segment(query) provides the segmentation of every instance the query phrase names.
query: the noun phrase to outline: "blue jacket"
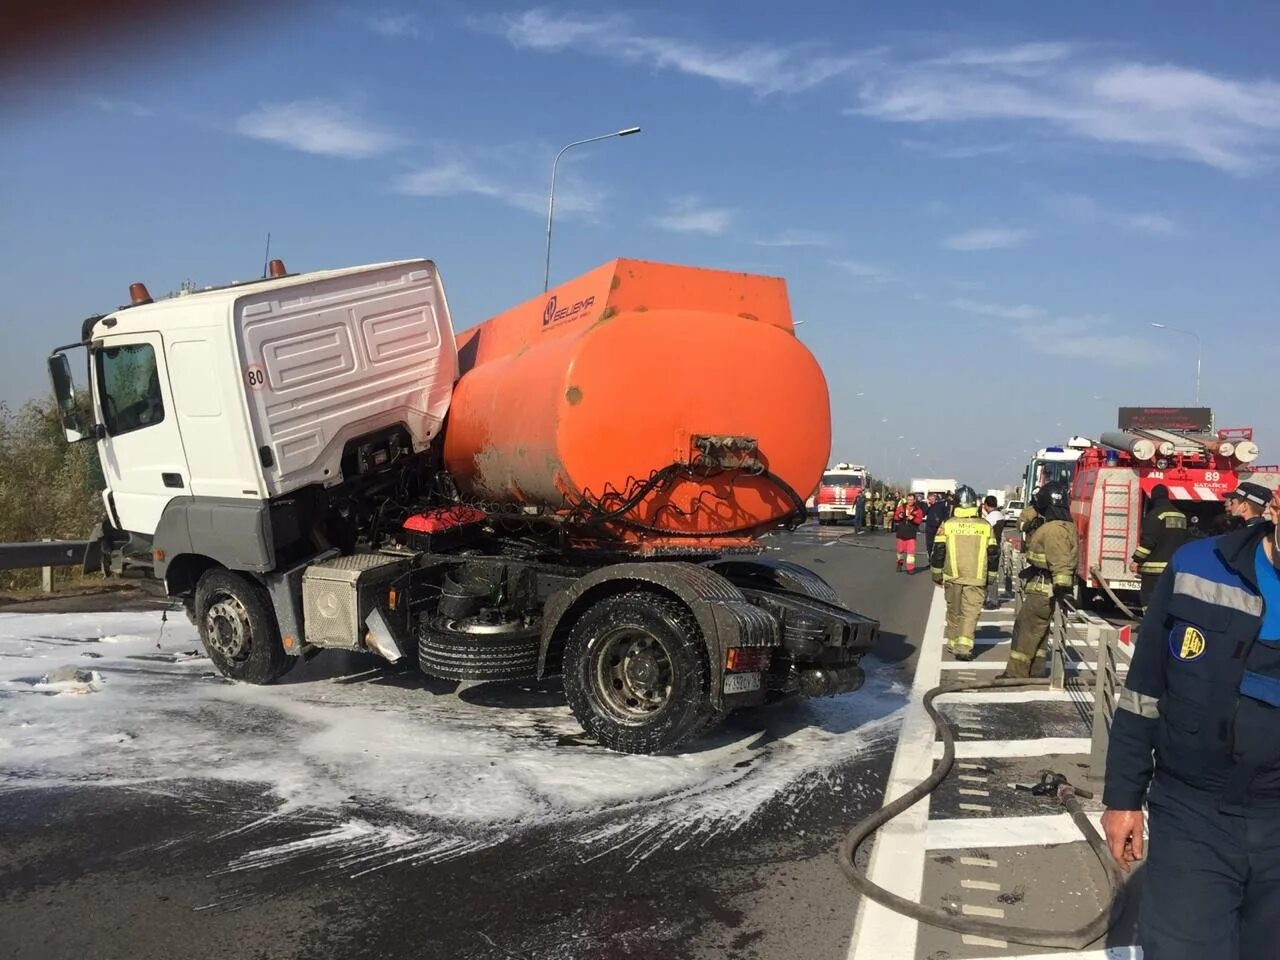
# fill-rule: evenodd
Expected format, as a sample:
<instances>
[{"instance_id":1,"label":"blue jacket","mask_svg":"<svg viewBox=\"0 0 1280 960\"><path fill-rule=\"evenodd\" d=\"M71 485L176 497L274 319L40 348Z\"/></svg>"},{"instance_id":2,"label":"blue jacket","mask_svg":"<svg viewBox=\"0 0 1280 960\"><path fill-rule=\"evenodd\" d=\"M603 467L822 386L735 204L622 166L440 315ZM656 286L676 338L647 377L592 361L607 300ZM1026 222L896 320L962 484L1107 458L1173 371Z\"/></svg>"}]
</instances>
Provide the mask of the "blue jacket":
<instances>
[{"instance_id":1,"label":"blue jacket","mask_svg":"<svg viewBox=\"0 0 1280 960\"><path fill-rule=\"evenodd\" d=\"M1119 697L1111 731L1103 801L1109 809L1140 809L1153 775L1195 790L1225 812L1280 814L1280 644L1258 639L1264 611L1255 568L1258 544L1272 533L1272 525L1264 522L1215 538L1192 541L1178 550L1159 581L1155 597L1143 620L1125 685Z\"/></svg>"}]
</instances>

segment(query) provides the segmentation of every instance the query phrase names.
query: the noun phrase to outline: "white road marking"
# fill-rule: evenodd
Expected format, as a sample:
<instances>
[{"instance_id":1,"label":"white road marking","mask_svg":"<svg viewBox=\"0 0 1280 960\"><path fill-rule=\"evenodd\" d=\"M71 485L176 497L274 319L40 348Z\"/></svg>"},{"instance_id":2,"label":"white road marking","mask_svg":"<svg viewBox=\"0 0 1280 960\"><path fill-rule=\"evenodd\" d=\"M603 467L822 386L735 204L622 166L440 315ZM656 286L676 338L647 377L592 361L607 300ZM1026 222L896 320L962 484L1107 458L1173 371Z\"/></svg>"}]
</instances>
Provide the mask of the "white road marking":
<instances>
[{"instance_id":1,"label":"white road marking","mask_svg":"<svg viewBox=\"0 0 1280 960\"><path fill-rule=\"evenodd\" d=\"M1016 960L1020 957L1037 960L1143 960L1143 949L1137 946L1113 947L1081 951L1010 955L1006 955L972 958L968 960Z\"/></svg>"},{"instance_id":2,"label":"white road marking","mask_svg":"<svg viewBox=\"0 0 1280 960\"><path fill-rule=\"evenodd\" d=\"M955 744L957 758L972 759L1004 757L1034 757L1063 754L1089 754L1091 746L1090 738L1064 738L1058 737L1027 740L994 740L962 741ZM933 757L940 758L943 752L943 744L939 742L933 746Z\"/></svg>"},{"instance_id":3,"label":"white road marking","mask_svg":"<svg viewBox=\"0 0 1280 960\"><path fill-rule=\"evenodd\" d=\"M945 699L939 697L938 704L983 704L995 702L1005 703L1094 701L1093 691L1076 689L1063 691L1056 691L1048 689L1029 689L1023 690L1006 688L1001 690L979 691L970 691L944 695Z\"/></svg>"},{"instance_id":4,"label":"white road marking","mask_svg":"<svg viewBox=\"0 0 1280 960\"><path fill-rule=\"evenodd\" d=\"M1085 842L1079 829L1067 813L1039 816L970 818L959 818L928 821L925 842L928 849L978 849L1025 846L1039 848L1049 844ZM1087 814L1095 827L1099 828L1101 812Z\"/></svg>"},{"instance_id":5,"label":"white road marking","mask_svg":"<svg viewBox=\"0 0 1280 960\"><path fill-rule=\"evenodd\" d=\"M979 660L966 662L956 661L946 661L941 664L941 668L950 670L983 671L1003 671L1007 664L1002 660L991 661ZM1066 671L1071 672L1087 666L1091 673L1095 665L1095 660L1087 661L1069 661L1065 663ZM1118 671L1123 674L1125 670Z\"/></svg>"},{"instance_id":6,"label":"white road marking","mask_svg":"<svg viewBox=\"0 0 1280 960\"><path fill-rule=\"evenodd\" d=\"M1001 885L996 882L964 878L960 881L963 888L995 892L1001 891Z\"/></svg>"},{"instance_id":7,"label":"white road marking","mask_svg":"<svg viewBox=\"0 0 1280 960\"><path fill-rule=\"evenodd\" d=\"M963 796L984 797L989 797L991 793L987 790L966 788L958 788L958 794Z\"/></svg>"},{"instance_id":8,"label":"white road marking","mask_svg":"<svg viewBox=\"0 0 1280 960\"><path fill-rule=\"evenodd\" d=\"M987 772L991 772L987 768L980 764L969 763L965 762L959 762L955 765L960 769L969 770L982 770Z\"/></svg>"},{"instance_id":9,"label":"white road marking","mask_svg":"<svg viewBox=\"0 0 1280 960\"><path fill-rule=\"evenodd\" d=\"M932 750L936 733L922 702L923 694L939 683L946 609L943 591L935 591L920 645L916 671L883 801L891 802L928 777L932 770ZM928 822L929 800L928 796L886 825L875 838L867 874L870 880L911 901L920 901L925 863L924 837ZM864 897L860 901L848 956L852 960L914 960L918 928L918 923Z\"/></svg>"},{"instance_id":10,"label":"white road marking","mask_svg":"<svg viewBox=\"0 0 1280 960\"><path fill-rule=\"evenodd\" d=\"M992 807L988 805L962 802L957 804L960 810L964 810L972 812L984 813L988 813L992 812Z\"/></svg>"},{"instance_id":11,"label":"white road marking","mask_svg":"<svg viewBox=\"0 0 1280 960\"><path fill-rule=\"evenodd\" d=\"M1002 908L995 908L966 904L962 904L961 909L962 913L969 916L975 916L996 919L1004 919L1005 913Z\"/></svg>"},{"instance_id":12,"label":"white road marking","mask_svg":"<svg viewBox=\"0 0 1280 960\"><path fill-rule=\"evenodd\" d=\"M983 784L982 783L987 783L988 777L984 776L970 775L958 775L957 779L963 782Z\"/></svg>"},{"instance_id":13,"label":"white road marking","mask_svg":"<svg viewBox=\"0 0 1280 960\"><path fill-rule=\"evenodd\" d=\"M963 943L970 946L985 946L999 948L1008 948L1007 942L968 934L963 934L961 938Z\"/></svg>"},{"instance_id":14,"label":"white road marking","mask_svg":"<svg viewBox=\"0 0 1280 960\"><path fill-rule=\"evenodd\" d=\"M997 868L998 862L990 859L967 856L961 856L958 861L963 865L968 866L987 868Z\"/></svg>"}]
</instances>

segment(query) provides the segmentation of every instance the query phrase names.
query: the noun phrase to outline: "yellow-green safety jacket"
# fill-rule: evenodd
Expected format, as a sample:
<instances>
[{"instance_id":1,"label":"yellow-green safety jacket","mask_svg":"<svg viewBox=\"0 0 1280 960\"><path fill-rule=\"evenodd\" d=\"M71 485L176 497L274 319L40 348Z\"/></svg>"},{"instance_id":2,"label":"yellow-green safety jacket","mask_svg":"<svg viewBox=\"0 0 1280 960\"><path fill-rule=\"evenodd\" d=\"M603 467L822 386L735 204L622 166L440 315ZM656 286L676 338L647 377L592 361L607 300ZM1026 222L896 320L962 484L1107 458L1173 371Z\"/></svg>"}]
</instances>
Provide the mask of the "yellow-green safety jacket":
<instances>
[{"instance_id":1,"label":"yellow-green safety jacket","mask_svg":"<svg viewBox=\"0 0 1280 960\"><path fill-rule=\"evenodd\" d=\"M999 545L990 522L978 516L977 507L960 507L939 527L930 559L933 579L965 585L983 585L996 575L999 557Z\"/></svg>"},{"instance_id":2,"label":"yellow-green safety jacket","mask_svg":"<svg viewBox=\"0 0 1280 960\"><path fill-rule=\"evenodd\" d=\"M1052 593L1056 590L1074 588L1078 563L1078 538L1074 523L1062 520L1048 520L1033 531L1028 540L1025 554L1028 566L1023 575L1027 577L1026 590L1035 592Z\"/></svg>"}]
</instances>

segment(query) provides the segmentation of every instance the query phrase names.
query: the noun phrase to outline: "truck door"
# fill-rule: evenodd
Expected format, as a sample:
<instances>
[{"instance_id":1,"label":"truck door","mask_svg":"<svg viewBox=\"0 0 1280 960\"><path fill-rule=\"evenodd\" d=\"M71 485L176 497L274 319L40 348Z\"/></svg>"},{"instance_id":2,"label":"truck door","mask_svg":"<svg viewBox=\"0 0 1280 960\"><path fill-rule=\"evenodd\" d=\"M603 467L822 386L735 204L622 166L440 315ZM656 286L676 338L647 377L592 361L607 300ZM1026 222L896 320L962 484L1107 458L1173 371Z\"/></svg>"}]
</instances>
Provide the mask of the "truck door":
<instances>
[{"instance_id":1,"label":"truck door","mask_svg":"<svg viewBox=\"0 0 1280 960\"><path fill-rule=\"evenodd\" d=\"M163 339L157 331L105 337L93 347L93 372L98 421L105 428L97 446L118 523L124 531L153 535L165 506L172 498L189 494L190 478L166 368Z\"/></svg>"}]
</instances>

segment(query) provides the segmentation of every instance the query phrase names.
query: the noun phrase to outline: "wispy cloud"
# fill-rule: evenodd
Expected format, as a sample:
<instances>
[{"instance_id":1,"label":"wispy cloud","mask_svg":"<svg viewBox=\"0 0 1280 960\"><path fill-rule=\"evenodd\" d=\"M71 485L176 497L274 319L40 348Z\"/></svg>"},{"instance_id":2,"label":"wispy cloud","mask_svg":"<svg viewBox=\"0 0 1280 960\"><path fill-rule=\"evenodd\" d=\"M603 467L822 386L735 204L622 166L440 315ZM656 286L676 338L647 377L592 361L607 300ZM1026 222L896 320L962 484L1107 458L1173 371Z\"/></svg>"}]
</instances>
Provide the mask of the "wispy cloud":
<instances>
[{"instance_id":1,"label":"wispy cloud","mask_svg":"<svg viewBox=\"0 0 1280 960\"><path fill-rule=\"evenodd\" d=\"M485 197L531 213L545 215L547 208L546 188L529 178L527 158L532 153L546 152L549 156L549 148L526 144L485 149L465 149L451 145L437 145L435 163L418 167L395 178L391 187L397 192L408 196L437 197L468 195ZM605 195L603 191L588 185L571 167L562 169L556 191L556 211L558 215L591 215L601 208Z\"/></svg>"},{"instance_id":2,"label":"wispy cloud","mask_svg":"<svg viewBox=\"0 0 1280 960\"><path fill-rule=\"evenodd\" d=\"M1133 231L1158 236L1172 236L1180 232L1177 224L1170 218L1162 214L1151 212L1124 212L1110 209L1092 197L1084 194L1057 194L1046 198L1046 205L1050 211L1061 218L1087 224L1101 224L1114 226Z\"/></svg>"},{"instance_id":3,"label":"wispy cloud","mask_svg":"<svg viewBox=\"0 0 1280 960\"><path fill-rule=\"evenodd\" d=\"M904 148L944 159L971 159L1011 153L1018 147L1015 143L1007 142L957 144L911 139L905 139L900 142Z\"/></svg>"},{"instance_id":4,"label":"wispy cloud","mask_svg":"<svg viewBox=\"0 0 1280 960\"><path fill-rule=\"evenodd\" d=\"M716 81L725 85L746 87L758 95L800 92L819 85L851 70L858 61L856 56L831 55L821 43L781 45L762 43L719 45L650 33L638 28L631 18L623 14L600 15L557 13L537 7L518 14L473 19L474 26L501 34L515 47L546 52L576 51L659 70L671 70Z\"/></svg>"},{"instance_id":5,"label":"wispy cloud","mask_svg":"<svg viewBox=\"0 0 1280 960\"><path fill-rule=\"evenodd\" d=\"M1046 316L1046 311L1042 308L1026 304L1010 305L972 300L968 298L954 298L946 302L946 305L975 315L996 319L1019 321L1030 321Z\"/></svg>"},{"instance_id":6,"label":"wispy cloud","mask_svg":"<svg viewBox=\"0 0 1280 960\"><path fill-rule=\"evenodd\" d=\"M968 252L1015 247L1021 245L1031 237L1030 231L1024 229L992 227L974 229L951 235L943 239L942 244L949 249Z\"/></svg>"},{"instance_id":7,"label":"wispy cloud","mask_svg":"<svg viewBox=\"0 0 1280 960\"><path fill-rule=\"evenodd\" d=\"M1115 323L1107 316L1086 315L1074 317L1061 317L1031 325L1020 326L1013 331L1032 350L1049 356L1125 367L1153 365L1165 361L1165 355L1147 341L1132 335L1115 332Z\"/></svg>"},{"instance_id":8,"label":"wispy cloud","mask_svg":"<svg viewBox=\"0 0 1280 960\"><path fill-rule=\"evenodd\" d=\"M153 115L153 110L146 106L135 101L124 99L93 95L84 98L84 102L104 113L113 114L124 114L136 117L145 117Z\"/></svg>"},{"instance_id":9,"label":"wispy cloud","mask_svg":"<svg viewBox=\"0 0 1280 960\"><path fill-rule=\"evenodd\" d=\"M423 28L421 19L418 15L411 13L379 13L363 17L361 21L366 29L378 35L388 38L417 38L423 34Z\"/></svg>"},{"instance_id":10,"label":"wispy cloud","mask_svg":"<svg viewBox=\"0 0 1280 960\"><path fill-rule=\"evenodd\" d=\"M941 304L978 317L1009 322L1008 332L1022 342L1027 350L1064 359L1077 359L1119 366L1148 365L1163 361L1163 355L1137 336L1117 331L1115 322L1106 315L1051 316L1050 311L1043 307L1029 304L1008 304L962 298L953 298Z\"/></svg>"},{"instance_id":11,"label":"wispy cloud","mask_svg":"<svg viewBox=\"0 0 1280 960\"><path fill-rule=\"evenodd\" d=\"M791 229L786 229L770 237L763 237L754 241L755 245L769 247L807 247L828 245L832 242L830 235L821 232Z\"/></svg>"},{"instance_id":12,"label":"wispy cloud","mask_svg":"<svg viewBox=\"0 0 1280 960\"><path fill-rule=\"evenodd\" d=\"M352 159L361 159L384 154L401 145L403 141L397 134L379 128L351 114L345 107L332 101L313 99L264 105L236 119L234 128L238 134L312 154Z\"/></svg>"},{"instance_id":13,"label":"wispy cloud","mask_svg":"<svg viewBox=\"0 0 1280 960\"><path fill-rule=\"evenodd\" d=\"M1183 158L1237 174L1252 173L1273 161L1280 150L1280 84L1267 80L1230 78L1191 68L1113 59L1097 48L1071 44L1033 43L993 48L971 48L926 58L882 57L860 76L859 103L850 113L901 123L954 125L990 121L1031 124L1033 132L1044 132L1156 156Z\"/></svg>"},{"instance_id":14,"label":"wispy cloud","mask_svg":"<svg viewBox=\"0 0 1280 960\"><path fill-rule=\"evenodd\" d=\"M833 266L858 279L870 283L887 283L894 279L893 274L882 266L864 261L852 259L840 259L830 261Z\"/></svg>"},{"instance_id":15,"label":"wispy cloud","mask_svg":"<svg viewBox=\"0 0 1280 960\"><path fill-rule=\"evenodd\" d=\"M671 202L669 210L664 214L652 217L650 223L662 229L683 233L697 233L715 236L725 233L733 218L733 211L728 208L707 206L695 196L678 197Z\"/></svg>"}]
</instances>

